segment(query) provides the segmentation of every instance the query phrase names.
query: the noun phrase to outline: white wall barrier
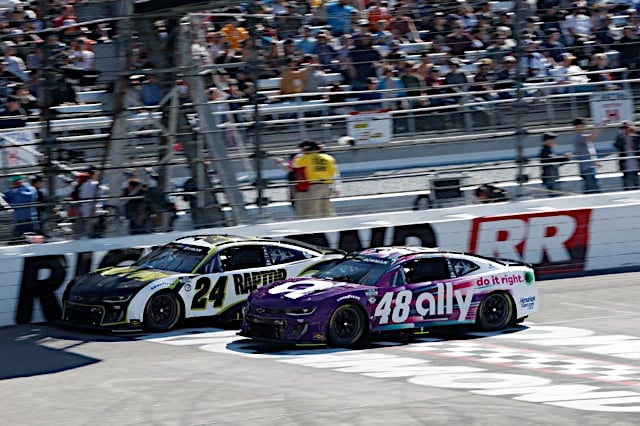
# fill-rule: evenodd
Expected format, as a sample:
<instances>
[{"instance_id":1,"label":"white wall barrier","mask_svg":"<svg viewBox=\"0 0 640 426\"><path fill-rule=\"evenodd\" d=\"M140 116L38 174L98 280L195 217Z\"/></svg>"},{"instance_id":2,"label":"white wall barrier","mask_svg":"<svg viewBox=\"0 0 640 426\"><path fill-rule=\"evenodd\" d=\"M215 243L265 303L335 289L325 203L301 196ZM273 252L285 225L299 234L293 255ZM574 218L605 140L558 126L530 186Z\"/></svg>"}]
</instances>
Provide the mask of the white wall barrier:
<instances>
[{"instance_id":1,"label":"white wall barrier","mask_svg":"<svg viewBox=\"0 0 640 426\"><path fill-rule=\"evenodd\" d=\"M180 233L141 235L104 239L69 241L0 248L0 326L58 319L61 313L60 298L67 283L76 276L94 269L136 259L145 247L166 243L182 235L202 233L218 233L251 236L286 236L317 244L344 249L349 251L375 246L408 244L413 245L436 246L455 251L463 251L522 260L533 264L539 277L568 273L582 273L607 269L640 267L640 190L584 196L552 198L426 210L397 212L226 228L216 228Z\"/></svg>"}]
</instances>

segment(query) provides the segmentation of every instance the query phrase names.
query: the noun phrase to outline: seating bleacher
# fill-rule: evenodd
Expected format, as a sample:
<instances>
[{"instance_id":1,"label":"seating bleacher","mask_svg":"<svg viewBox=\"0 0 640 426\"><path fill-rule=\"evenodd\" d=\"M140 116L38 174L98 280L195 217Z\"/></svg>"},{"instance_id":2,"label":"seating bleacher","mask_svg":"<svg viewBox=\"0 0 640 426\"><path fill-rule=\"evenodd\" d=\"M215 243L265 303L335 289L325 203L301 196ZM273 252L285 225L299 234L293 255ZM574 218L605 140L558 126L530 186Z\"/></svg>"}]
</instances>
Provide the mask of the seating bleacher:
<instances>
[{"instance_id":1,"label":"seating bleacher","mask_svg":"<svg viewBox=\"0 0 640 426\"><path fill-rule=\"evenodd\" d=\"M281 81L281 77L273 77L275 78L259 79L258 82L258 90L266 90L279 89L280 87Z\"/></svg>"},{"instance_id":2,"label":"seating bleacher","mask_svg":"<svg viewBox=\"0 0 640 426\"><path fill-rule=\"evenodd\" d=\"M326 73L325 78L328 84L331 84L335 82L339 82L342 83L344 79L342 74L338 73Z\"/></svg>"},{"instance_id":3,"label":"seating bleacher","mask_svg":"<svg viewBox=\"0 0 640 426\"><path fill-rule=\"evenodd\" d=\"M79 103L97 103L104 102L104 98L109 94L104 90L96 90L92 91L80 91L76 92L76 101Z\"/></svg>"},{"instance_id":4,"label":"seating bleacher","mask_svg":"<svg viewBox=\"0 0 640 426\"><path fill-rule=\"evenodd\" d=\"M418 54L426 51L430 51L432 47L432 42L418 42L416 43L404 43L400 44L399 49L404 52L408 54Z\"/></svg>"}]
</instances>

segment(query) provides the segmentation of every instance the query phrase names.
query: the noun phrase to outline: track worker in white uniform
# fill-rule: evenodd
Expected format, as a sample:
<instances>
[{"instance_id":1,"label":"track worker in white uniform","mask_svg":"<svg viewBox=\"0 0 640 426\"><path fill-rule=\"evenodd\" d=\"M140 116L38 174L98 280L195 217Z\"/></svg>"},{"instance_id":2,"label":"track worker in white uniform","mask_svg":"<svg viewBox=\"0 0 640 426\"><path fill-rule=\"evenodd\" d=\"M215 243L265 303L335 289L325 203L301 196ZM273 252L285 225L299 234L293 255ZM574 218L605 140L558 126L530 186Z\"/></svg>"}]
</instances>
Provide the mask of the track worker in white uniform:
<instances>
[{"instance_id":1,"label":"track worker in white uniform","mask_svg":"<svg viewBox=\"0 0 640 426\"><path fill-rule=\"evenodd\" d=\"M298 193L296 204L296 208L298 215L302 218L317 218L335 216L335 212L331 204L330 199L332 192L332 188L336 182L333 181L340 175L334 157L329 154L322 152L319 145L313 141L306 141L304 154L295 158L294 166L297 168L303 168L305 179L309 183L307 191ZM337 194L337 188L333 188L333 192Z\"/></svg>"}]
</instances>

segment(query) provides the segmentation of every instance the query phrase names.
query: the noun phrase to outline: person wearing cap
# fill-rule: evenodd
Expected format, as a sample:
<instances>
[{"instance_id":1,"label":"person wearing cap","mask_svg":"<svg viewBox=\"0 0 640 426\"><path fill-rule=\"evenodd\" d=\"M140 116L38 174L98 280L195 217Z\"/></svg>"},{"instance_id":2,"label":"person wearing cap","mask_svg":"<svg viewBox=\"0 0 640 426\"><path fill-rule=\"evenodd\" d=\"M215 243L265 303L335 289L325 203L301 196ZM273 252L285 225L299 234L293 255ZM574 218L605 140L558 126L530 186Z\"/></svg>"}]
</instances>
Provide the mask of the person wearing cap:
<instances>
[{"instance_id":1,"label":"person wearing cap","mask_svg":"<svg viewBox=\"0 0 640 426\"><path fill-rule=\"evenodd\" d=\"M308 184L308 189L297 194L296 210L299 218L318 218L335 216L335 212L331 204L330 198L332 194L339 195L340 191L339 182L339 171L334 157L325 152L321 152L321 146L313 141L308 141L302 154L294 159L293 166L296 169L303 169L305 180Z\"/></svg>"},{"instance_id":2,"label":"person wearing cap","mask_svg":"<svg viewBox=\"0 0 640 426\"><path fill-rule=\"evenodd\" d=\"M289 200L293 209L297 212L298 211L298 207L296 203L298 193L307 191L310 183L306 180L303 168L298 168L294 165L297 158L308 152L311 142L310 140L305 140L298 145L299 151L293 153L286 159L279 157L274 157L274 160L279 167L287 172L287 177L289 193Z\"/></svg>"},{"instance_id":3,"label":"person wearing cap","mask_svg":"<svg viewBox=\"0 0 640 426\"><path fill-rule=\"evenodd\" d=\"M470 89L471 92L479 92L473 95L477 97L481 100L489 101L498 99L498 95L495 91L494 83L496 80L496 75L493 69L493 61L489 58L481 58L477 64L478 70L472 78L473 83Z\"/></svg>"},{"instance_id":4,"label":"person wearing cap","mask_svg":"<svg viewBox=\"0 0 640 426\"><path fill-rule=\"evenodd\" d=\"M12 41L5 41L0 43L3 53L3 58L7 63L6 70L14 74L24 82L28 80L29 78L25 63L23 59L16 55L16 44Z\"/></svg>"},{"instance_id":5,"label":"person wearing cap","mask_svg":"<svg viewBox=\"0 0 640 426\"><path fill-rule=\"evenodd\" d=\"M525 53L522 58L522 64L528 73L528 77L543 77L547 76L551 65L547 59L539 50L540 43L535 40L527 39L522 41L525 49Z\"/></svg>"},{"instance_id":6,"label":"person wearing cap","mask_svg":"<svg viewBox=\"0 0 640 426\"><path fill-rule=\"evenodd\" d=\"M619 151L619 168L622 173L623 188L626 190L640 189L638 174L640 170L640 137L636 132L636 128L633 122L627 121L623 121L614 141L614 147Z\"/></svg>"},{"instance_id":7,"label":"person wearing cap","mask_svg":"<svg viewBox=\"0 0 640 426\"><path fill-rule=\"evenodd\" d=\"M511 55L507 55L502 59L500 67L496 71L496 81L494 85L496 90L513 89L515 88L516 72L517 59ZM500 91L498 94L501 99L508 99L513 97L513 93L509 91Z\"/></svg>"},{"instance_id":8,"label":"person wearing cap","mask_svg":"<svg viewBox=\"0 0 640 426\"><path fill-rule=\"evenodd\" d=\"M578 161L579 172L583 182L583 193L587 194L600 192L599 184L596 177L596 169L602 166L597 160L598 158L597 152L592 142L599 136L603 128L602 126L596 127L591 133L587 133L586 128L586 119L578 117L573 120L573 125L575 129L574 142L573 159ZM609 121L605 119L603 125Z\"/></svg>"},{"instance_id":9,"label":"person wearing cap","mask_svg":"<svg viewBox=\"0 0 640 426\"><path fill-rule=\"evenodd\" d=\"M12 206L14 210L13 214L15 224L13 232L14 237L21 238L25 233L38 231L37 210L35 204L37 201L37 190L21 175L10 176L11 187L2 194L4 200Z\"/></svg>"},{"instance_id":10,"label":"person wearing cap","mask_svg":"<svg viewBox=\"0 0 640 426\"><path fill-rule=\"evenodd\" d=\"M315 46L311 49L311 54L315 56L318 62L323 69L333 71L335 67L335 62L338 58L338 52L330 42L330 35L324 31L317 34Z\"/></svg>"},{"instance_id":11,"label":"person wearing cap","mask_svg":"<svg viewBox=\"0 0 640 426\"><path fill-rule=\"evenodd\" d=\"M21 107L21 99L14 95L9 95L5 107L0 112L0 129L8 129L25 127L27 122L27 112Z\"/></svg>"},{"instance_id":12,"label":"person wearing cap","mask_svg":"<svg viewBox=\"0 0 640 426\"><path fill-rule=\"evenodd\" d=\"M550 27L545 30L545 37L544 41L540 44L540 49L546 57L556 63L561 63L563 58L562 59L562 54L566 52L566 48L564 44L559 40L560 36L560 33L558 29L554 27Z\"/></svg>"},{"instance_id":13,"label":"person wearing cap","mask_svg":"<svg viewBox=\"0 0 640 426\"><path fill-rule=\"evenodd\" d=\"M562 54L562 63L550 70L550 74L554 77L556 84L561 85L583 85L589 82L589 78L585 72L576 62L576 58L572 53L566 52ZM576 86L570 90L575 91L589 90L591 86ZM567 86L557 88L556 91L560 93L564 93L569 90Z\"/></svg>"},{"instance_id":14,"label":"person wearing cap","mask_svg":"<svg viewBox=\"0 0 640 426\"><path fill-rule=\"evenodd\" d=\"M541 178L543 185L546 189L551 197L559 195L560 188L559 185L559 174L558 167L561 163L569 161L571 157L570 153L563 155L556 155L553 150L556 144L556 134L551 132L545 132L542 137L542 147L539 156L541 165Z\"/></svg>"}]
</instances>

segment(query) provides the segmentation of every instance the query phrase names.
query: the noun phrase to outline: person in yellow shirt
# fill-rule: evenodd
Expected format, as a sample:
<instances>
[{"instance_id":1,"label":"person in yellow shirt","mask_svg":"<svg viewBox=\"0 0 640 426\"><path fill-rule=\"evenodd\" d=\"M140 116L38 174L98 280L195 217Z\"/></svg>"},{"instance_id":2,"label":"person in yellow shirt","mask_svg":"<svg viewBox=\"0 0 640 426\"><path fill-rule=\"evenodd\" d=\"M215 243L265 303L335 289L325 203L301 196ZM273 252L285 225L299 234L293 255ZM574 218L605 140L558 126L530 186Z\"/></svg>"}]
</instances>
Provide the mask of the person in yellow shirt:
<instances>
[{"instance_id":1,"label":"person in yellow shirt","mask_svg":"<svg viewBox=\"0 0 640 426\"><path fill-rule=\"evenodd\" d=\"M243 41L249 38L249 34L247 30L239 24L245 21L242 17L231 21L225 25L223 27L220 32L226 39L230 43L232 50L238 51L241 49Z\"/></svg>"},{"instance_id":2,"label":"person in yellow shirt","mask_svg":"<svg viewBox=\"0 0 640 426\"><path fill-rule=\"evenodd\" d=\"M306 191L297 193L296 211L299 217L304 218L318 218L335 216L335 212L331 204L330 199L332 193L339 196L339 171L334 157L324 152L321 152L321 148L315 141L305 141L301 146L303 149L303 154L294 159L294 167L303 169L305 178L309 185Z\"/></svg>"}]
</instances>

